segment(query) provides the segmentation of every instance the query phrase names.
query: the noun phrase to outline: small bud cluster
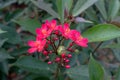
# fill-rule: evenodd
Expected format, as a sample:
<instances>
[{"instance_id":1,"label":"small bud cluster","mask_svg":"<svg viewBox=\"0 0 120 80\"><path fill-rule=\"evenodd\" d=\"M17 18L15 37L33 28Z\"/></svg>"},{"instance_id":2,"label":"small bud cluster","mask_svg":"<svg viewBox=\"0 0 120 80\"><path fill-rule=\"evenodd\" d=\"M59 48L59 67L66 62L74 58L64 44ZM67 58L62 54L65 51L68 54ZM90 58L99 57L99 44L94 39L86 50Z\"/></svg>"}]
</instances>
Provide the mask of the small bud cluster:
<instances>
[{"instance_id":1,"label":"small bud cluster","mask_svg":"<svg viewBox=\"0 0 120 80\"><path fill-rule=\"evenodd\" d=\"M83 38L80 33L79 31L75 30L70 30L69 25L68 23L64 23L63 25L57 25L57 24L56 20L51 20L53 21L47 21L43 24L42 24L41 28L37 28L36 31L37 37L36 35L36 40L34 41L32 40L28 41L28 46L30 46L30 49L28 51L29 54L33 54L34 52L38 52L42 53L43 56L45 56L45 60L46 58L48 64L52 64L54 62L68 69L69 67L70 69L69 61L70 63L70 57L71 59L72 55L68 53L71 53L75 51L74 46L75 45L77 45L83 47L87 47L88 40L87 38ZM72 40L72 41L69 45L69 46L65 48L64 43L65 40ZM50 55L54 53L56 56L57 57L53 60L50 60Z\"/></svg>"}]
</instances>

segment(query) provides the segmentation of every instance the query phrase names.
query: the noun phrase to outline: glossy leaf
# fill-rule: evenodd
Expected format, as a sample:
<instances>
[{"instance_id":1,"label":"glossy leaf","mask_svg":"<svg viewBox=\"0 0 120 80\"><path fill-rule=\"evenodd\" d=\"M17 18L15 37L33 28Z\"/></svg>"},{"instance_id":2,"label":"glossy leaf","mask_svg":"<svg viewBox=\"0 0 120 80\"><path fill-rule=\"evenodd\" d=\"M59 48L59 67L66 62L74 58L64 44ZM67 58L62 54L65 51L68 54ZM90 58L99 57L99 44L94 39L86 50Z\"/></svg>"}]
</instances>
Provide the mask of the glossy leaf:
<instances>
[{"instance_id":1,"label":"glossy leaf","mask_svg":"<svg viewBox=\"0 0 120 80\"><path fill-rule=\"evenodd\" d=\"M0 39L2 40L7 38L7 41L5 41L12 44L16 44L21 42L21 38L19 34L16 32L15 27L9 26L7 26L0 24L0 28L5 31L7 31L3 34L0 34Z\"/></svg>"},{"instance_id":2,"label":"glossy leaf","mask_svg":"<svg viewBox=\"0 0 120 80\"><path fill-rule=\"evenodd\" d=\"M13 57L9 55L10 54L6 51L4 50L6 49L1 49L0 47L0 62L5 60L8 59L12 59Z\"/></svg>"},{"instance_id":3,"label":"glossy leaf","mask_svg":"<svg viewBox=\"0 0 120 80\"><path fill-rule=\"evenodd\" d=\"M4 32L1 28L0 30L0 34L3 33L7 32L5 30Z\"/></svg>"},{"instance_id":4,"label":"glossy leaf","mask_svg":"<svg viewBox=\"0 0 120 80\"><path fill-rule=\"evenodd\" d=\"M40 73L44 75L45 73L46 75L51 73L51 69L47 63L41 61L31 57L27 56L23 57L22 57L17 60L17 63L16 61L14 65L19 67L30 72L31 72L35 73L40 74Z\"/></svg>"},{"instance_id":5,"label":"glossy leaf","mask_svg":"<svg viewBox=\"0 0 120 80\"><path fill-rule=\"evenodd\" d=\"M83 33L83 36L89 39L89 42L95 42L104 41L112 39L119 37L120 37L120 28L116 27L115 25L109 24L98 24L100 25L96 25L91 28L90 28Z\"/></svg>"},{"instance_id":6,"label":"glossy leaf","mask_svg":"<svg viewBox=\"0 0 120 80\"><path fill-rule=\"evenodd\" d=\"M52 9L50 4L45 3L43 0L39 0L38 2L33 0L31 0L32 3L39 8L46 11L47 12L51 15L56 18L58 18L58 14Z\"/></svg>"},{"instance_id":7,"label":"glossy leaf","mask_svg":"<svg viewBox=\"0 0 120 80\"><path fill-rule=\"evenodd\" d=\"M8 6L9 6L14 3L18 1L16 0L9 0L2 3L1 1L0 5L0 9L2 9Z\"/></svg>"},{"instance_id":8,"label":"glossy leaf","mask_svg":"<svg viewBox=\"0 0 120 80\"><path fill-rule=\"evenodd\" d=\"M112 49L116 48L119 49L120 47L120 43L116 44L116 43L112 44L111 44L100 47L101 48L114 48Z\"/></svg>"},{"instance_id":9,"label":"glossy leaf","mask_svg":"<svg viewBox=\"0 0 120 80\"><path fill-rule=\"evenodd\" d=\"M115 49L115 48L110 49L112 50L116 58L116 59L120 61L120 49L118 48Z\"/></svg>"},{"instance_id":10,"label":"glossy leaf","mask_svg":"<svg viewBox=\"0 0 120 80\"><path fill-rule=\"evenodd\" d=\"M95 15L97 15L96 12L93 7L89 7L85 12L86 15L89 19L90 20L95 22L98 23L98 16Z\"/></svg>"},{"instance_id":11,"label":"glossy leaf","mask_svg":"<svg viewBox=\"0 0 120 80\"><path fill-rule=\"evenodd\" d=\"M89 72L90 80L104 80L105 75L104 77L104 71L102 67L92 56L91 54L89 64Z\"/></svg>"},{"instance_id":12,"label":"glossy leaf","mask_svg":"<svg viewBox=\"0 0 120 80\"><path fill-rule=\"evenodd\" d=\"M96 0L78 0L75 5L75 7L74 7L72 12L73 16L76 16L80 14L84 11L91 6L96 2L98 1Z\"/></svg>"},{"instance_id":13,"label":"glossy leaf","mask_svg":"<svg viewBox=\"0 0 120 80\"><path fill-rule=\"evenodd\" d=\"M6 60L1 62L0 63L0 71L7 75L8 75L9 68L8 63Z\"/></svg>"},{"instance_id":14,"label":"glossy leaf","mask_svg":"<svg viewBox=\"0 0 120 80\"><path fill-rule=\"evenodd\" d=\"M14 22L18 23L23 29L24 30L30 31L31 33L35 34L36 27L37 28L41 26L41 25L39 21L35 19L25 18L27 19L23 19L16 21L14 19Z\"/></svg>"},{"instance_id":15,"label":"glossy leaf","mask_svg":"<svg viewBox=\"0 0 120 80\"><path fill-rule=\"evenodd\" d=\"M0 39L0 47L2 47L2 45L9 39L5 38L7 39Z\"/></svg>"},{"instance_id":16,"label":"glossy leaf","mask_svg":"<svg viewBox=\"0 0 120 80\"><path fill-rule=\"evenodd\" d=\"M56 0L57 9L59 14L61 23L65 22L64 21L64 8L65 10L64 0Z\"/></svg>"},{"instance_id":17,"label":"glossy leaf","mask_svg":"<svg viewBox=\"0 0 120 80\"><path fill-rule=\"evenodd\" d=\"M120 6L120 1L118 0L109 0L110 4L109 5L109 9L108 14L110 19L111 19L115 18L119 10Z\"/></svg>"},{"instance_id":18,"label":"glossy leaf","mask_svg":"<svg viewBox=\"0 0 120 80\"><path fill-rule=\"evenodd\" d=\"M71 68L66 71L67 75L73 80L89 80L89 78L88 67L86 66L81 66L83 65L79 66L76 67L72 68Z\"/></svg>"},{"instance_id":19,"label":"glossy leaf","mask_svg":"<svg viewBox=\"0 0 120 80\"><path fill-rule=\"evenodd\" d=\"M73 4L73 0L64 0L65 6L65 7L69 13L70 9L71 10Z\"/></svg>"},{"instance_id":20,"label":"glossy leaf","mask_svg":"<svg viewBox=\"0 0 120 80\"><path fill-rule=\"evenodd\" d=\"M119 66L117 73L115 80L120 80L120 68Z\"/></svg>"},{"instance_id":21,"label":"glossy leaf","mask_svg":"<svg viewBox=\"0 0 120 80\"><path fill-rule=\"evenodd\" d=\"M27 54L28 47L24 47L26 46L13 50L12 52L10 52L11 55L16 57L17 56L24 55L22 54Z\"/></svg>"},{"instance_id":22,"label":"glossy leaf","mask_svg":"<svg viewBox=\"0 0 120 80\"><path fill-rule=\"evenodd\" d=\"M105 0L98 0L95 4L98 9L102 15L105 20L106 20L108 15L107 14L105 6Z\"/></svg>"}]
</instances>

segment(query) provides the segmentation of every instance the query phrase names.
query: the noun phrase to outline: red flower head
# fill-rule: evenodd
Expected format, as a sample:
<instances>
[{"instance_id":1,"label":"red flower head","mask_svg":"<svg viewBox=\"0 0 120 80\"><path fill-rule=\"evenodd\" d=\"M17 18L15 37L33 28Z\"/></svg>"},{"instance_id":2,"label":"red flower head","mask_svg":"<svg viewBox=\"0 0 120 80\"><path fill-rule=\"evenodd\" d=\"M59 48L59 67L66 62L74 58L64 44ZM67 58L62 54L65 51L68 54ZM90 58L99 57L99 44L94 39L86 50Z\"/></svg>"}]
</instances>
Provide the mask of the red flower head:
<instances>
[{"instance_id":1,"label":"red flower head","mask_svg":"<svg viewBox=\"0 0 120 80\"><path fill-rule=\"evenodd\" d=\"M48 64L51 64L55 62L55 63L59 64L64 67L68 69L72 66L69 65L70 59L68 58L72 58L72 55L70 54L66 54L67 52L71 52L70 53L75 51L74 47L72 47L76 44L83 47L87 47L88 40L87 38L83 38L80 33L80 32L76 30L71 30L69 27L71 26L67 23L62 24L58 25L57 24L56 20L48 21L47 19L44 24L42 24L41 28L37 28L36 31L36 41L30 40L32 41L28 41L28 46L30 46L30 49L28 49L28 53L31 54L35 52L41 52L45 57L45 61L48 61ZM69 39L73 41L65 48L65 46L63 46L63 42L66 38L67 40ZM50 58L51 53L54 54L55 52L56 58L54 60ZM59 51L59 48L63 47L61 48L64 48Z\"/></svg>"}]
</instances>

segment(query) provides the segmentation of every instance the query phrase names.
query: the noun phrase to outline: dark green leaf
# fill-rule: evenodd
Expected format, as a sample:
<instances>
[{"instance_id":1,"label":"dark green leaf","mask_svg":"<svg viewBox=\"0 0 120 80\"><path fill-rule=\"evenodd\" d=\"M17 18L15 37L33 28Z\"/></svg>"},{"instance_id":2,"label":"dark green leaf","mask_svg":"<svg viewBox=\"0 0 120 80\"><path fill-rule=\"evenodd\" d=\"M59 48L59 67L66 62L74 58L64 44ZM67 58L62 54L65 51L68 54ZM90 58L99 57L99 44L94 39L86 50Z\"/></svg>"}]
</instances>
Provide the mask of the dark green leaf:
<instances>
[{"instance_id":1,"label":"dark green leaf","mask_svg":"<svg viewBox=\"0 0 120 80\"><path fill-rule=\"evenodd\" d=\"M0 62L5 60L7 59L11 59L14 58L10 56L7 52L8 51L4 51L6 50L0 48Z\"/></svg>"},{"instance_id":2,"label":"dark green leaf","mask_svg":"<svg viewBox=\"0 0 120 80\"><path fill-rule=\"evenodd\" d=\"M107 14L105 6L105 0L97 0L99 1L95 3L96 6L102 15L105 20L107 19Z\"/></svg>"},{"instance_id":3,"label":"dark green leaf","mask_svg":"<svg viewBox=\"0 0 120 80\"><path fill-rule=\"evenodd\" d=\"M98 16L95 15L97 15L96 12L93 7L89 7L85 12L86 16L90 19L89 20L95 21L94 22L98 23Z\"/></svg>"},{"instance_id":4,"label":"dark green leaf","mask_svg":"<svg viewBox=\"0 0 120 80\"><path fill-rule=\"evenodd\" d=\"M13 56L19 56L23 54L26 54L28 49L28 47L21 47L21 48L13 50L10 54Z\"/></svg>"},{"instance_id":5,"label":"dark green leaf","mask_svg":"<svg viewBox=\"0 0 120 80\"><path fill-rule=\"evenodd\" d=\"M59 14L61 23L65 22L64 21L64 10L65 8L64 3L65 5L64 0L56 0L57 9Z\"/></svg>"},{"instance_id":6,"label":"dark green leaf","mask_svg":"<svg viewBox=\"0 0 120 80\"><path fill-rule=\"evenodd\" d=\"M29 31L34 34L35 34L35 29L41 26L40 22L38 20L34 19L26 18L27 19L22 19L17 21L13 21L15 22L22 26L23 29Z\"/></svg>"},{"instance_id":7,"label":"dark green leaf","mask_svg":"<svg viewBox=\"0 0 120 80\"><path fill-rule=\"evenodd\" d=\"M8 62L7 61L4 61L0 62L0 71L6 74L7 75L8 75L9 65L8 67Z\"/></svg>"},{"instance_id":8,"label":"dark green leaf","mask_svg":"<svg viewBox=\"0 0 120 80\"><path fill-rule=\"evenodd\" d=\"M8 6L9 6L17 1L18 0L9 0L7 1L3 1L3 4L1 1L0 5L0 9L2 9Z\"/></svg>"},{"instance_id":9,"label":"dark green leaf","mask_svg":"<svg viewBox=\"0 0 120 80\"><path fill-rule=\"evenodd\" d=\"M64 0L65 6L65 7L69 13L70 9L71 10L73 4L73 0Z\"/></svg>"},{"instance_id":10,"label":"dark green leaf","mask_svg":"<svg viewBox=\"0 0 120 80\"><path fill-rule=\"evenodd\" d=\"M22 57L17 60L17 63L16 61L14 65L19 67L30 72L37 73L42 75L46 75L45 76L49 74L51 74L51 70L50 66L46 63L31 57L28 56Z\"/></svg>"},{"instance_id":11,"label":"dark green leaf","mask_svg":"<svg viewBox=\"0 0 120 80\"><path fill-rule=\"evenodd\" d=\"M112 39L119 37L120 37L120 28L116 27L115 25L109 24L98 24L100 25L96 25L89 29L83 33L83 36L89 39L89 42L95 42L104 41Z\"/></svg>"},{"instance_id":12,"label":"dark green leaf","mask_svg":"<svg viewBox=\"0 0 120 80\"><path fill-rule=\"evenodd\" d=\"M7 41L5 41L13 44L16 44L21 42L21 40L20 35L16 32L15 27L7 26L0 24L0 28L5 31L8 31L6 33L2 34L0 34L0 39L2 40L7 38Z\"/></svg>"},{"instance_id":13,"label":"dark green leaf","mask_svg":"<svg viewBox=\"0 0 120 80\"><path fill-rule=\"evenodd\" d=\"M7 39L0 39L0 47L2 47L2 45L9 39L5 38Z\"/></svg>"},{"instance_id":14,"label":"dark green leaf","mask_svg":"<svg viewBox=\"0 0 120 80\"><path fill-rule=\"evenodd\" d=\"M111 44L100 47L101 48L114 48L112 49L117 48L119 49L120 48L120 44L118 43L119 44L113 43L115 44Z\"/></svg>"},{"instance_id":15,"label":"dark green leaf","mask_svg":"<svg viewBox=\"0 0 120 80\"><path fill-rule=\"evenodd\" d=\"M111 19L115 18L117 14L119 11L120 5L120 1L118 0L109 0L110 3L108 8L109 8L108 14L110 19Z\"/></svg>"},{"instance_id":16,"label":"dark green leaf","mask_svg":"<svg viewBox=\"0 0 120 80\"><path fill-rule=\"evenodd\" d=\"M104 80L104 71L101 65L96 61L94 59L91 54L89 64L89 70L90 80Z\"/></svg>"},{"instance_id":17,"label":"dark green leaf","mask_svg":"<svg viewBox=\"0 0 120 80\"><path fill-rule=\"evenodd\" d=\"M73 80L89 80L88 67L83 65L80 66L68 69L66 72L69 77Z\"/></svg>"},{"instance_id":18,"label":"dark green leaf","mask_svg":"<svg viewBox=\"0 0 120 80\"><path fill-rule=\"evenodd\" d=\"M29 74L26 76L25 77L23 80L51 80L47 77L42 76L38 74L29 73L31 74Z\"/></svg>"},{"instance_id":19,"label":"dark green leaf","mask_svg":"<svg viewBox=\"0 0 120 80\"><path fill-rule=\"evenodd\" d=\"M76 3L74 8L73 9L73 13L72 11L74 17L75 16L76 16L80 14L88 8L94 4L97 0L78 0Z\"/></svg>"},{"instance_id":20,"label":"dark green leaf","mask_svg":"<svg viewBox=\"0 0 120 80\"><path fill-rule=\"evenodd\" d=\"M120 80L120 67L119 67L117 72L116 79L114 80Z\"/></svg>"},{"instance_id":21,"label":"dark green leaf","mask_svg":"<svg viewBox=\"0 0 120 80\"><path fill-rule=\"evenodd\" d=\"M1 28L0 30L0 34L3 33L7 32L5 30L4 32Z\"/></svg>"},{"instance_id":22,"label":"dark green leaf","mask_svg":"<svg viewBox=\"0 0 120 80\"><path fill-rule=\"evenodd\" d=\"M116 58L116 59L120 61L120 49L118 48L114 49L116 48L111 48L111 49L113 52Z\"/></svg>"},{"instance_id":23,"label":"dark green leaf","mask_svg":"<svg viewBox=\"0 0 120 80\"><path fill-rule=\"evenodd\" d=\"M58 14L52 9L50 4L45 3L44 1L40 0L37 2L33 0L30 1L39 8L44 10L50 14L51 15L55 17L56 18L58 18Z\"/></svg>"}]
</instances>

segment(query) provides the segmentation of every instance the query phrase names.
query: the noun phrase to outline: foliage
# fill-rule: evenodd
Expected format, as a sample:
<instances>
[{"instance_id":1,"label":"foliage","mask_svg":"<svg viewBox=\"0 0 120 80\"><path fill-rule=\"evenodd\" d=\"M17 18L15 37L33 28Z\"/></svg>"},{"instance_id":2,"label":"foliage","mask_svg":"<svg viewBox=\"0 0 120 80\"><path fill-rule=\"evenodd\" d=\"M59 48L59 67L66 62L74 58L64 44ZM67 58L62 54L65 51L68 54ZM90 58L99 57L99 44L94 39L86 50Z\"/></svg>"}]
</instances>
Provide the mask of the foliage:
<instances>
[{"instance_id":1,"label":"foliage","mask_svg":"<svg viewBox=\"0 0 120 80\"><path fill-rule=\"evenodd\" d=\"M56 79L63 80L120 80L120 0L0 0L0 80L54 80L58 80ZM81 32L81 35L89 40L89 43L87 48L83 48L79 46L75 46L75 51L71 53L72 55L72 59L71 57L70 62L71 68L69 69L63 68L57 69L57 65L53 63L52 65L46 64L47 60L42 59L41 56L44 57L42 54L38 54L36 53L32 55L29 55L27 51L29 47L28 48L27 42L30 40L35 40L35 36L36 34L35 32L36 28L41 27L41 23L42 24L47 20L52 20L54 19L58 22L57 24L69 23L71 29L76 29ZM68 46L70 42L66 41L65 40L64 46ZM51 60L52 60L56 57L53 53L52 55L50 55Z\"/></svg>"}]
</instances>

